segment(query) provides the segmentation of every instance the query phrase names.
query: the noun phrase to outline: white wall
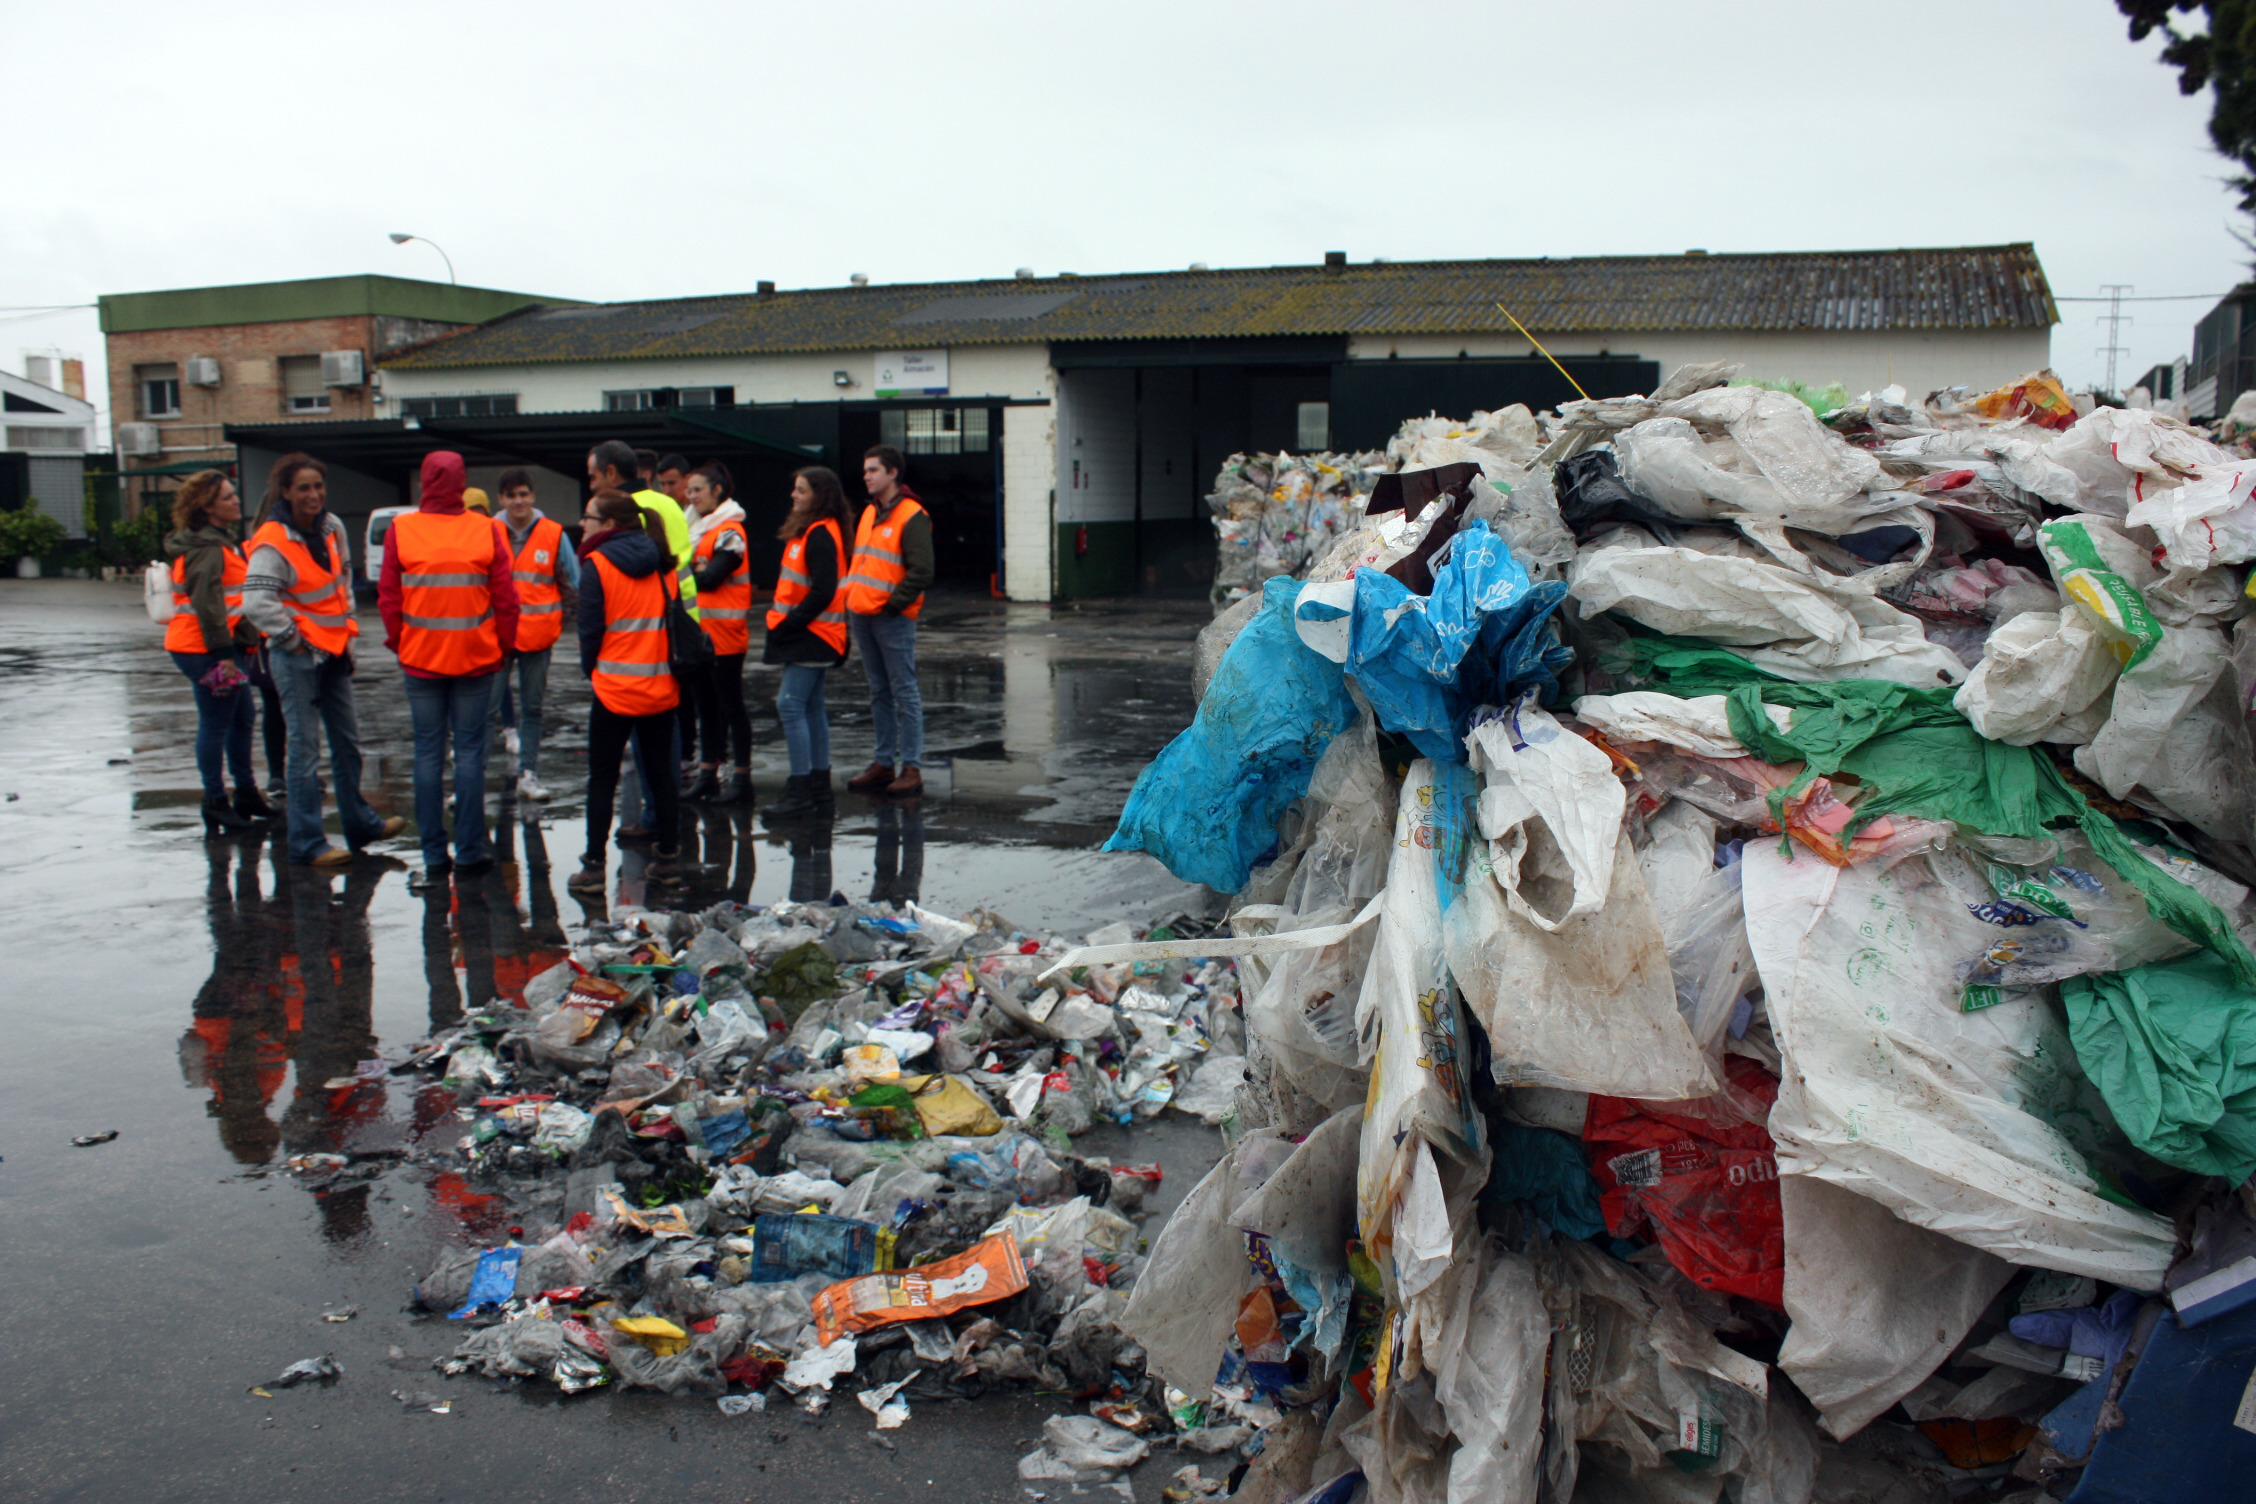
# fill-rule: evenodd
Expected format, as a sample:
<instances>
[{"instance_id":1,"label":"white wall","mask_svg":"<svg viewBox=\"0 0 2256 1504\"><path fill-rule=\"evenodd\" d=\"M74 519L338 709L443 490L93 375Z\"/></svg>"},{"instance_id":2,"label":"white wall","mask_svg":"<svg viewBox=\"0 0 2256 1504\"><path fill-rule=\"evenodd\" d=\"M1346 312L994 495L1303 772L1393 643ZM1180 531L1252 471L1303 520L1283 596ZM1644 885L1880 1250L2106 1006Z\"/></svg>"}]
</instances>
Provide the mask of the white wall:
<instances>
[{"instance_id":1,"label":"white wall","mask_svg":"<svg viewBox=\"0 0 2256 1504\"><path fill-rule=\"evenodd\" d=\"M1003 590L1012 601L1048 602L1053 592L1054 512L1057 478L1057 406L1049 405L1002 408L1001 456L1003 499Z\"/></svg>"},{"instance_id":2,"label":"white wall","mask_svg":"<svg viewBox=\"0 0 2256 1504\"><path fill-rule=\"evenodd\" d=\"M1059 373L1056 521L1062 524L1134 520L1136 509L1134 371L1122 369L1093 369Z\"/></svg>"},{"instance_id":3,"label":"white wall","mask_svg":"<svg viewBox=\"0 0 2256 1504\"><path fill-rule=\"evenodd\" d=\"M1546 342L1554 356L1627 355L1658 361L1663 378L1678 365L1718 360L1743 362L1745 377L1759 380L1794 379L1817 387L1840 381L1852 396L1895 382L1917 399L1936 389L1959 384L1987 390L2050 364L2050 330L1995 331L1834 331L1778 332L1682 331L1563 336ZM1529 343L1515 335L1354 336L1350 341L1350 359L1429 358L1524 356L1534 353Z\"/></svg>"},{"instance_id":4,"label":"white wall","mask_svg":"<svg viewBox=\"0 0 2256 1504\"><path fill-rule=\"evenodd\" d=\"M737 404L858 400L871 398L875 352L857 351L512 365L434 370L385 370L386 411L396 415L398 402L408 397L516 394L520 412L592 412L604 410L604 392L669 387L733 386ZM950 400L985 397L1045 399L1053 394L1046 343L956 348L950 350ZM835 373L844 370L855 385L843 388L835 384Z\"/></svg>"}]
</instances>

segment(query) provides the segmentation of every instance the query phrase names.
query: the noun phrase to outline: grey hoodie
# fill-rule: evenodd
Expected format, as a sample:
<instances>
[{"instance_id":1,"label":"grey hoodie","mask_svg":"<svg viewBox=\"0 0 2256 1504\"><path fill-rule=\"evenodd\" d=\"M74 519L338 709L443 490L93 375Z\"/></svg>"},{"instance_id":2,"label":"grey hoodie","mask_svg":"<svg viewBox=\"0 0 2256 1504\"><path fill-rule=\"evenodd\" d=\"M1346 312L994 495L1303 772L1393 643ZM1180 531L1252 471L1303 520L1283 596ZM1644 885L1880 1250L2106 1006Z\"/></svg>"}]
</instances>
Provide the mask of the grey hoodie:
<instances>
[{"instance_id":1,"label":"grey hoodie","mask_svg":"<svg viewBox=\"0 0 2256 1504\"><path fill-rule=\"evenodd\" d=\"M251 552L244 594L244 616L279 649L293 652L305 647L281 595L296 583L296 570L277 548L262 545ZM333 512L323 512L323 535L337 537L342 570L351 579L353 562L348 530ZM269 520L276 520L316 558L321 556L317 543L304 537L284 507Z\"/></svg>"}]
</instances>

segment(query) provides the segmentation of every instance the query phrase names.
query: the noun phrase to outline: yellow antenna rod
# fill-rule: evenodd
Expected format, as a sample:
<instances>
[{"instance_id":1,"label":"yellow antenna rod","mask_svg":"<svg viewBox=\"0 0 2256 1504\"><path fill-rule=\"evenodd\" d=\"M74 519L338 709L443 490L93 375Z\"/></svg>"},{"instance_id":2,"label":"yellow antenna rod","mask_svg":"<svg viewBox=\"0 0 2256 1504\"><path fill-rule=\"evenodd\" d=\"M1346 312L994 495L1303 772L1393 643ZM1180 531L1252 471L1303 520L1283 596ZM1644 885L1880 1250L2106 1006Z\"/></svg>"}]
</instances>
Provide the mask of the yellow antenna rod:
<instances>
[{"instance_id":1,"label":"yellow antenna rod","mask_svg":"<svg viewBox=\"0 0 2256 1504\"><path fill-rule=\"evenodd\" d=\"M1563 366L1502 304L1497 304L1498 310L1502 311L1524 338L1555 367L1584 400L1592 400Z\"/></svg>"}]
</instances>

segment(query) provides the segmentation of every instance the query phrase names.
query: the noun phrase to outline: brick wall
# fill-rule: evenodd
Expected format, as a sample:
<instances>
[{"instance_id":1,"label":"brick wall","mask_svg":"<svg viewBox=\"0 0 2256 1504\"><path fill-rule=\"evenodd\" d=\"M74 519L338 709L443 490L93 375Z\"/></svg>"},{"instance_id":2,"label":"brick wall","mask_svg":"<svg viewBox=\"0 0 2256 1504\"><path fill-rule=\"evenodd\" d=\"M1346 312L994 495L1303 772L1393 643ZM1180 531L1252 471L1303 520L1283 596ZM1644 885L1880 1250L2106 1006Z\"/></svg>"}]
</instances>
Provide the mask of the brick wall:
<instances>
[{"instance_id":1,"label":"brick wall","mask_svg":"<svg viewBox=\"0 0 2256 1504\"><path fill-rule=\"evenodd\" d=\"M221 425L297 421L363 420L383 414L370 403L370 388L329 388L330 410L325 413L292 413L281 388L279 359L344 350L362 350L370 366L404 336L424 337L445 327L416 321L353 315L312 320L116 333L106 336L113 423L157 422L166 454L154 458L167 462L228 454ZM170 362L181 368L180 417L154 420L142 412L136 367ZM186 382L186 364L192 357L214 357L221 363L221 384L215 388L193 387Z\"/></svg>"}]
</instances>

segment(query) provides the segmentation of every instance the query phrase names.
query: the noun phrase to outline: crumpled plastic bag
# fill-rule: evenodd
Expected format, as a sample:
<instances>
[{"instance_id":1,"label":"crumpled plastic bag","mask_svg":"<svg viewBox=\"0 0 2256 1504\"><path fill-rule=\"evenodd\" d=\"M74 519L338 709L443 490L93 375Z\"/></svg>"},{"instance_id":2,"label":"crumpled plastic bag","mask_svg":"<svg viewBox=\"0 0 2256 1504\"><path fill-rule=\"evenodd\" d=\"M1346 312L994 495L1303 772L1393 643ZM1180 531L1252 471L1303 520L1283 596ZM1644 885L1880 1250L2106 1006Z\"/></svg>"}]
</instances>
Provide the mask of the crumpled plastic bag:
<instances>
[{"instance_id":1,"label":"crumpled plastic bag","mask_svg":"<svg viewBox=\"0 0 2256 1504\"><path fill-rule=\"evenodd\" d=\"M2117 1121L2135 1145L2167 1163L2238 1184L2256 1172L2256 995L2237 985L2228 967L2211 952L2201 952L2129 971L2073 977L2061 986L2078 1059L2099 1085Z\"/></svg>"},{"instance_id":2,"label":"crumpled plastic bag","mask_svg":"<svg viewBox=\"0 0 2256 1504\"><path fill-rule=\"evenodd\" d=\"M1492 747L1525 782L1494 783L1482 795L1481 828L1505 830L1513 840L1472 844L1463 890L1439 926L1450 970L1491 1041L1493 1074L1498 1081L1672 1101L1707 1095L1717 1087L1678 1007L1669 958L1621 814L1625 795L1605 755L1540 711L1524 705L1516 711L1524 745L1514 750L1510 721L1489 722L1473 734L1485 767Z\"/></svg>"},{"instance_id":3,"label":"crumpled plastic bag","mask_svg":"<svg viewBox=\"0 0 2256 1504\"><path fill-rule=\"evenodd\" d=\"M1366 1244L1381 1245L1421 1144L1460 1164L1482 1154L1481 1118L1466 1081L1467 1054L1463 1020L1443 941L1444 911L1456 898L1478 840L1474 811L1476 785L1470 769L1419 760L1410 767L1400 794L1395 839L1372 956L1357 1005L1358 1031L1375 1054L1358 1166L1358 1223Z\"/></svg>"},{"instance_id":4,"label":"crumpled plastic bag","mask_svg":"<svg viewBox=\"0 0 2256 1504\"><path fill-rule=\"evenodd\" d=\"M1054 1480L1082 1484L1108 1484L1148 1456L1151 1445L1129 1431L1088 1414L1050 1417L1043 1426L1043 1446L1021 1459L1017 1468L1022 1481Z\"/></svg>"},{"instance_id":5,"label":"crumpled plastic bag","mask_svg":"<svg viewBox=\"0 0 2256 1504\"><path fill-rule=\"evenodd\" d=\"M1462 1339L1435 1366L1433 1390L1460 1445L1450 1460L1447 1504L1530 1504L1537 1497L1546 1365L1550 1349L1551 1325L1531 1262L1488 1240L1477 1279L1462 1280L1454 1324Z\"/></svg>"},{"instance_id":6,"label":"crumpled plastic bag","mask_svg":"<svg viewBox=\"0 0 2256 1504\"><path fill-rule=\"evenodd\" d=\"M1145 1346L1150 1369L1187 1392L1202 1393L1212 1385L1220 1355L1232 1332L1239 1302L1257 1283L1240 1231L1229 1222L1238 1180L1238 1155L1235 1149L1224 1156L1179 1204L1155 1239L1119 1324Z\"/></svg>"},{"instance_id":7,"label":"crumpled plastic bag","mask_svg":"<svg viewBox=\"0 0 2256 1504\"><path fill-rule=\"evenodd\" d=\"M1313 770L1334 736L1354 723L1358 712L1337 665L1305 646L1293 628L1293 606L1301 586L1290 578L1275 578L1264 585L1264 607L1229 648L1191 726L1177 736L1139 776L1104 851L1147 850L1179 878L1233 893L1244 886L1253 868L1276 845L1276 823L1286 806L1306 792Z\"/></svg>"},{"instance_id":8,"label":"crumpled plastic bag","mask_svg":"<svg viewBox=\"0 0 2256 1504\"><path fill-rule=\"evenodd\" d=\"M2113 687L2121 666L2104 639L2075 607L2062 611L2029 611L1995 628L1985 644L1983 656L1952 701L1984 737L2016 746L2066 739L2054 733L2102 700ZM2089 741L2088 732L2075 740Z\"/></svg>"},{"instance_id":9,"label":"crumpled plastic bag","mask_svg":"<svg viewBox=\"0 0 2256 1504\"><path fill-rule=\"evenodd\" d=\"M1853 585L1823 585L1784 566L1755 559L1706 554L1687 547L1638 547L1613 544L1584 550L1570 571L1570 591L1585 613L1616 612L1664 634L1696 637L1737 649L1742 656L1777 675L1800 683L1866 677L1924 687L1962 682L1967 671L1950 649L1928 641L1920 621Z\"/></svg>"},{"instance_id":10,"label":"crumpled plastic bag","mask_svg":"<svg viewBox=\"0 0 2256 1504\"><path fill-rule=\"evenodd\" d=\"M1778 1188L1785 1233L1784 1306L1792 1322L1777 1363L1821 1412L1823 1427L1839 1440L1851 1436L1926 1379L1950 1355L2015 1271L2005 1260L1898 1218L1881 1204L1811 1174L1784 1175Z\"/></svg>"},{"instance_id":11,"label":"crumpled plastic bag","mask_svg":"<svg viewBox=\"0 0 2256 1504\"><path fill-rule=\"evenodd\" d=\"M1908 1220L2011 1260L2151 1290L2158 1287L2175 1243L2169 1220L2108 1200L2089 1164L2109 1147L2108 1120L2061 1027L2040 999L2013 1000L1973 1013L1962 1012L1955 961L1985 943L1984 927L1919 856L1886 871L1787 860L1768 842L1749 846L1743 861L1748 934L1765 988L1765 1009L1785 1064L1771 1123L1782 1172L1817 1176L1874 1199Z\"/></svg>"},{"instance_id":12,"label":"crumpled plastic bag","mask_svg":"<svg viewBox=\"0 0 2256 1504\"><path fill-rule=\"evenodd\" d=\"M2168 568L2173 574L2256 560L2256 459L2207 467L2195 478L2132 503L2123 519L2126 525L2151 528L2162 544Z\"/></svg>"}]
</instances>

